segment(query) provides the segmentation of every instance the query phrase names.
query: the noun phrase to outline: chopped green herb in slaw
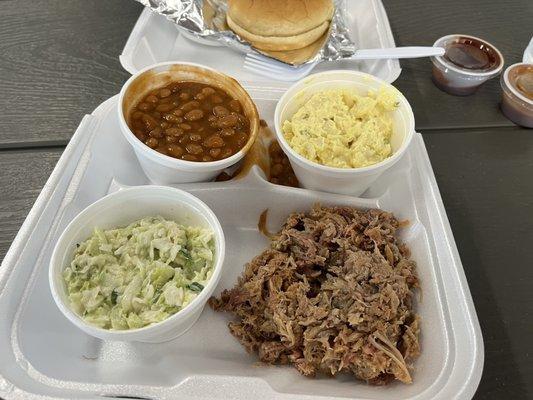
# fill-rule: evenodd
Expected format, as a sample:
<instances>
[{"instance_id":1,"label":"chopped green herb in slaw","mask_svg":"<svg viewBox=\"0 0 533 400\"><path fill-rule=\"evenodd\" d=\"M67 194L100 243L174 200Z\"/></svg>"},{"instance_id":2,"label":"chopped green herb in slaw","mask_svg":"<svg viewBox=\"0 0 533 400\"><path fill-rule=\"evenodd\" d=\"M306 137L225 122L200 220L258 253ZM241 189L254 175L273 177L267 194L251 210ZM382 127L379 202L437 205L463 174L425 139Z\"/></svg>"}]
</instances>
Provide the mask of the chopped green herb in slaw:
<instances>
[{"instance_id":1,"label":"chopped green herb in slaw","mask_svg":"<svg viewBox=\"0 0 533 400\"><path fill-rule=\"evenodd\" d=\"M162 321L184 308L203 290L212 275L215 256L213 231L200 227L186 226L158 217L147 217L122 228L103 230L96 228L92 236L78 245L72 262L64 271L63 275L71 308L88 323L101 328L113 330L125 330L139 328Z\"/></svg>"}]
</instances>

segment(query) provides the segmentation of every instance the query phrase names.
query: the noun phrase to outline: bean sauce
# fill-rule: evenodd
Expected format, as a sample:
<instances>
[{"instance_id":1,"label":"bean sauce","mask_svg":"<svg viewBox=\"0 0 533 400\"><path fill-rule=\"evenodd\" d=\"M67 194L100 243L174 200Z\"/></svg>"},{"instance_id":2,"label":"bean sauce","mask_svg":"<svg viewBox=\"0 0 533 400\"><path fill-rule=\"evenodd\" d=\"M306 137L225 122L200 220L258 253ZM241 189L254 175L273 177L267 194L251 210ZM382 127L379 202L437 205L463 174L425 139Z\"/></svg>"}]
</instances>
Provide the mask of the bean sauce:
<instances>
[{"instance_id":1,"label":"bean sauce","mask_svg":"<svg viewBox=\"0 0 533 400\"><path fill-rule=\"evenodd\" d=\"M285 186L299 187L299 183L296 177L287 157L281 148L278 142L274 140L269 146L270 168L269 182Z\"/></svg>"},{"instance_id":2,"label":"bean sauce","mask_svg":"<svg viewBox=\"0 0 533 400\"><path fill-rule=\"evenodd\" d=\"M151 148L163 154L182 160L204 162L215 161L229 157L241 150L248 141L250 133L250 120L244 115L241 103L222 90L205 84L194 82L174 82L164 87L147 93L141 101L131 110L128 120L128 125L138 139Z\"/></svg>"}]
</instances>

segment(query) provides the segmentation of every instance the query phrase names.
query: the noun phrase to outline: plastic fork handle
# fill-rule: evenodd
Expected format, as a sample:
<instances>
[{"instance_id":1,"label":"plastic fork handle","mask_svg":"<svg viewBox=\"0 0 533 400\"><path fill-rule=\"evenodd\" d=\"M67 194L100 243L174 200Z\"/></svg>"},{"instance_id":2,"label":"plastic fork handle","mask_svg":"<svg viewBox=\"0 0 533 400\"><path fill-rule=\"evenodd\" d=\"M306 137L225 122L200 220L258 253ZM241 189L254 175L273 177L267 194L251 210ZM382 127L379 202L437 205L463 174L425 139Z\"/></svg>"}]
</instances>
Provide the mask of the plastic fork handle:
<instances>
[{"instance_id":1,"label":"plastic fork handle","mask_svg":"<svg viewBox=\"0 0 533 400\"><path fill-rule=\"evenodd\" d=\"M349 58L357 60L376 59L390 59L413 58L436 56L440 56L444 55L445 49L441 47L417 46L419 47L414 46L410 47L383 48L373 49L367 49L357 50L354 56Z\"/></svg>"}]
</instances>

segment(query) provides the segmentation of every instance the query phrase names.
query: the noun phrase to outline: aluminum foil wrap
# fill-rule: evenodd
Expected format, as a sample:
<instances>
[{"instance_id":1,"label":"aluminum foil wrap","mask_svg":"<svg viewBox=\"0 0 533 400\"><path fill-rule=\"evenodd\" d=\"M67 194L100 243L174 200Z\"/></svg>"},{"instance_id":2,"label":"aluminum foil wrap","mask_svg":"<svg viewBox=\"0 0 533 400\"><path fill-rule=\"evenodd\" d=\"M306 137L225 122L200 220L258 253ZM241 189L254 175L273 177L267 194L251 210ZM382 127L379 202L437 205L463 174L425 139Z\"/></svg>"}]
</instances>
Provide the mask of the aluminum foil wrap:
<instances>
[{"instance_id":1,"label":"aluminum foil wrap","mask_svg":"<svg viewBox=\"0 0 533 400\"><path fill-rule=\"evenodd\" d=\"M281 52L269 52L253 49L249 43L242 40L227 27L226 20L226 14L227 4L226 0L137 0L143 5L164 16L175 23L183 34L193 40L206 44L222 44L241 52L246 53L256 51L292 65L298 65L318 61L332 61L350 57L356 50L355 44L350 38L348 29L345 22L345 0L335 0L335 9L328 33L316 42L303 49Z\"/></svg>"}]
</instances>

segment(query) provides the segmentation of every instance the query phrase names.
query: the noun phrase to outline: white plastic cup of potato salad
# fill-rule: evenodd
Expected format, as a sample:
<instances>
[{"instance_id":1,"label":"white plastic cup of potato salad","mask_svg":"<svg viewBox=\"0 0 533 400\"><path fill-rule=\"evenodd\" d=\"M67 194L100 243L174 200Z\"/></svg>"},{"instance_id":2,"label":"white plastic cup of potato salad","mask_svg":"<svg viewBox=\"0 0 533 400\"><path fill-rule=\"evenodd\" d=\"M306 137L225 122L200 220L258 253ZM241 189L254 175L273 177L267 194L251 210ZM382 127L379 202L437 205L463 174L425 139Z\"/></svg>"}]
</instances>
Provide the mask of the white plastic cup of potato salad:
<instances>
[{"instance_id":1,"label":"white plastic cup of potato salad","mask_svg":"<svg viewBox=\"0 0 533 400\"><path fill-rule=\"evenodd\" d=\"M413 112L406 98L393 86L371 75L355 71L328 71L308 76L291 86L281 98L276 107L274 121L277 139L284 152L288 157L292 167L300 183L304 188L321 191L358 196L368 189L379 176L402 158L412 139L415 127ZM392 153L389 157L375 164L358 168L340 168L323 165L308 159L297 153L288 143L283 132L283 125L285 121L290 120L293 116L307 101L315 93L332 89L347 89L361 96L367 95L370 90L376 91L382 88L393 90L397 94L398 107L391 112L393 129L390 141Z\"/></svg>"},{"instance_id":2,"label":"white plastic cup of potato salad","mask_svg":"<svg viewBox=\"0 0 533 400\"><path fill-rule=\"evenodd\" d=\"M201 201L189 193L174 188L161 186L140 186L119 191L106 196L87 207L70 222L58 240L52 255L49 270L49 281L53 297L59 309L69 321L87 334L103 340L148 342L153 343L168 341L183 334L197 321L207 301L212 294L220 279L225 251L225 243L223 231L215 214ZM73 311L68 296L63 272L73 259L78 244L84 241L91 236L95 227L103 230L124 227L135 221L151 216L159 216L186 226L196 226L212 230L213 234L215 254L212 269L212 274L205 286L192 301L179 311L159 322L136 329L122 330L113 330L101 328L90 324Z\"/></svg>"}]
</instances>

